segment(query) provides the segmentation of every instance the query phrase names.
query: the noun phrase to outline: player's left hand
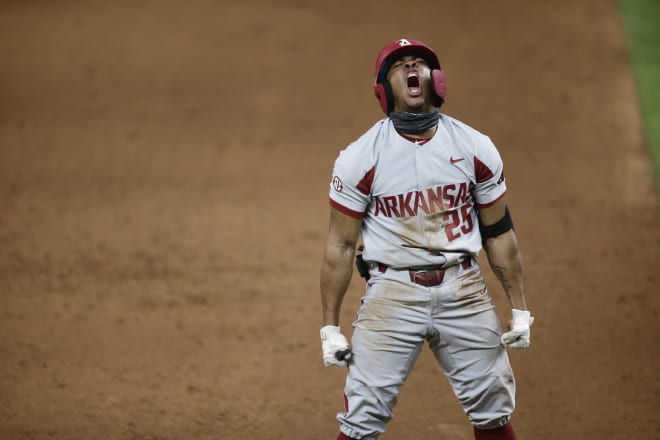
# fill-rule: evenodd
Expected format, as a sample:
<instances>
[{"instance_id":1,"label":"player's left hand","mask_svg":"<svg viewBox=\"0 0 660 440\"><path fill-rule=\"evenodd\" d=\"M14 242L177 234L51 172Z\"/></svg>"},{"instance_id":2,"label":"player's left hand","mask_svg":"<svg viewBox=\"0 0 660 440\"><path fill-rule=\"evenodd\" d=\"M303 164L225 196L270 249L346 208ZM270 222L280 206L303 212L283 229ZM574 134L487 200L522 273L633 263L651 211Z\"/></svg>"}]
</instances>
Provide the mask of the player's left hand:
<instances>
[{"instance_id":1,"label":"player's left hand","mask_svg":"<svg viewBox=\"0 0 660 440\"><path fill-rule=\"evenodd\" d=\"M338 326L327 325L320 329L320 335L322 344L323 358L325 366L337 366L342 367L347 365L347 361L350 360L351 354L350 349L350 345Z\"/></svg>"},{"instance_id":2,"label":"player's left hand","mask_svg":"<svg viewBox=\"0 0 660 440\"><path fill-rule=\"evenodd\" d=\"M512 319L510 325L510 330L502 335L501 340L504 345L511 348L522 349L527 349L530 345L530 328L533 323L534 319L529 311L525 311L516 309L512 309Z\"/></svg>"}]
</instances>

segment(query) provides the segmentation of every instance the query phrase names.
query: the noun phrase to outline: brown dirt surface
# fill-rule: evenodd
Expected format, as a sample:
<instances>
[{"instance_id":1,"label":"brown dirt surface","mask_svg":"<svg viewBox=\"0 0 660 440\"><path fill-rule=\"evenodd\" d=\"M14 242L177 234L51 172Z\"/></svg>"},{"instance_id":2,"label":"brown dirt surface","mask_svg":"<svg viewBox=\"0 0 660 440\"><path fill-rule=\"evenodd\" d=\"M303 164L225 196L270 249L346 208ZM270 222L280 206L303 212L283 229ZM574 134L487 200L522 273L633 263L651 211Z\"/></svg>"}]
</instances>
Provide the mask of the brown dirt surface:
<instances>
[{"instance_id":1,"label":"brown dirt surface","mask_svg":"<svg viewBox=\"0 0 660 440\"><path fill-rule=\"evenodd\" d=\"M400 37L420 38L438 51L448 76L448 101L443 111L490 135L505 160L510 203L525 260L528 302L536 317L530 350L510 353L518 383L518 407L513 419L520 439L660 439L660 273L660 216L647 153L644 146L627 48L614 0L541 2L443 1L238 1L48 2L34 0L0 3L0 88L0 439L335 439L337 432L336 412L342 409L343 370L323 367L320 354L318 273L327 225L329 177L336 154L382 116L372 93L373 62L381 46ZM471 428L429 352L425 352L406 385L385 439L471 439ZM364 285L355 275L340 323L348 332ZM489 272L502 320L508 309Z\"/></svg>"}]
</instances>

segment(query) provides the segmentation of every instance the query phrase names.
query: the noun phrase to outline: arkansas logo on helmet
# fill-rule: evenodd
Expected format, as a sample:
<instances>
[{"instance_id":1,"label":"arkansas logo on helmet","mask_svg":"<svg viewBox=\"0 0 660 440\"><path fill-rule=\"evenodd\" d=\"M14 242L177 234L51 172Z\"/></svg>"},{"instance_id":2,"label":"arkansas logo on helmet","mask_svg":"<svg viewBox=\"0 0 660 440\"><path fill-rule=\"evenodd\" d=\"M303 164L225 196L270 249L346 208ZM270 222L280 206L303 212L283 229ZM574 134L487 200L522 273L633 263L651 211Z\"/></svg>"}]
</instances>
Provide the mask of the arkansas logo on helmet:
<instances>
[{"instance_id":1,"label":"arkansas logo on helmet","mask_svg":"<svg viewBox=\"0 0 660 440\"><path fill-rule=\"evenodd\" d=\"M393 110L394 100L391 86L387 78L387 74L393 62L398 58L404 55L413 54L420 56L427 61L431 69L431 81L435 106L440 107L444 102L446 98L446 77L440 65L439 59L433 50L421 41L410 39L399 39L389 44L382 49L377 57L375 71L374 92L384 113L388 116Z\"/></svg>"}]
</instances>

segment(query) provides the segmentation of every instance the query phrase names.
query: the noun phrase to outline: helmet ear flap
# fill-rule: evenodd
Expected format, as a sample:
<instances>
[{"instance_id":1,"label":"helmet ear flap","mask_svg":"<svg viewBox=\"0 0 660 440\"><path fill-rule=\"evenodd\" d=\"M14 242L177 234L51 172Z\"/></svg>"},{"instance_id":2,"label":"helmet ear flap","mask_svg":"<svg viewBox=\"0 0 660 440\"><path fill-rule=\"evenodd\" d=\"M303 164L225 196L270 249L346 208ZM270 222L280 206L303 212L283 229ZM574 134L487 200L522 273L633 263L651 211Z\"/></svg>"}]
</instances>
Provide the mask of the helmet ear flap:
<instances>
[{"instance_id":1,"label":"helmet ear flap","mask_svg":"<svg viewBox=\"0 0 660 440\"><path fill-rule=\"evenodd\" d=\"M431 83L435 94L438 99L437 100L436 104L439 108L445 101L446 97L446 77L444 71L440 69L433 69L431 72Z\"/></svg>"},{"instance_id":2,"label":"helmet ear flap","mask_svg":"<svg viewBox=\"0 0 660 440\"><path fill-rule=\"evenodd\" d=\"M374 89L374 93L379 102L381 108L386 115L388 115L392 112L393 108L393 104L394 100L391 85L389 81L385 79L380 83L375 84Z\"/></svg>"}]
</instances>

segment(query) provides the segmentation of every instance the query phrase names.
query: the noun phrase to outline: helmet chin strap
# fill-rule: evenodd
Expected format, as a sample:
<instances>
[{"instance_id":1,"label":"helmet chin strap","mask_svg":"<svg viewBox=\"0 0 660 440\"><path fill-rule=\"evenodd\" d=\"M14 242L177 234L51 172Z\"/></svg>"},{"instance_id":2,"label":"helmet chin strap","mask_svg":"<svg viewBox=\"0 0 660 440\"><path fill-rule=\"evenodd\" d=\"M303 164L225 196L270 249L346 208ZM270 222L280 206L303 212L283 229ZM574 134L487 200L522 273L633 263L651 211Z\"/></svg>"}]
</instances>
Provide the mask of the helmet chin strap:
<instances>
[{"instance_id":1,"label":"helmet chin strap","mask_svg":"<svg viewBox=\"0 0 660 440\"><path fill-rule=\"evenodd\" d=\"M417 113L403 112L393 112L389 114L389 118L392 120L393 124L397 131L404 133L414 134L421 133L436 126L440 117L439 108L434 108L431 112L418 114Z\"/></svg>"}]
</instances>

